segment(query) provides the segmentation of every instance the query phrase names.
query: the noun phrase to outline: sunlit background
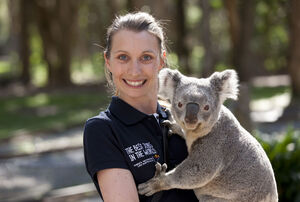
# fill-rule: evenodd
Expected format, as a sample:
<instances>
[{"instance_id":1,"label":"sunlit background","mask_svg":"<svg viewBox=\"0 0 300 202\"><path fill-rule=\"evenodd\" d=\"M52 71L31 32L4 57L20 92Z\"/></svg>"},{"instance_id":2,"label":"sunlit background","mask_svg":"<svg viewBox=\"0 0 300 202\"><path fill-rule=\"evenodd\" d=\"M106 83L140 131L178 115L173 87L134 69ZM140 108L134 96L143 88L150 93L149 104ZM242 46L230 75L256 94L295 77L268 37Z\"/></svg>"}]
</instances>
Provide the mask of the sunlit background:
<instances>
[{"instance_id":1,"label":"sunlit background","mask_svg":"<svg viewBox=\"0 0 300 202\"><path fill-rule=\"evenodd\" d=\"M62 0L1 0L0 5L0 201L99 201L95 188L85 170L82 148L82 132L85 121L106 108L111 96L105 85L103 53L105 46L105 32L115 16L132 11L144 11L152 14L161 21L167 37L169 67L178 69L188 75L199 77L208 77L212 72L227 69L236 69L241 83L239 100L235 102L230 101L225 103L234 113L245 128L250 131L261 142L271 161L276 177L280 201L300 201L300 59L300 0L257 0L251 1L233 0Z\"/></svg>"}]
</instances>

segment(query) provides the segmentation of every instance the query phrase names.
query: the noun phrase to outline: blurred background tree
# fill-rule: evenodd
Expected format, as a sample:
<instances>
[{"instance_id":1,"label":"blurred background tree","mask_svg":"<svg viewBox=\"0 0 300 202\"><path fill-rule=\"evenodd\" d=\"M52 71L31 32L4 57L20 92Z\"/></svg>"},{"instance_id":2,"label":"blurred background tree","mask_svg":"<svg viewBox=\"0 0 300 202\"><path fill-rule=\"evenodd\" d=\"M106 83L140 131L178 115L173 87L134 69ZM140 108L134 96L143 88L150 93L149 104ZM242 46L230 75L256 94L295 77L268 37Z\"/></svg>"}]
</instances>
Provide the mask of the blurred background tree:
<instances>
[{"instance_id":1,"label":"blurred background tree","mask_svg":"<svg viewBox=\"0 0 300 202\"><path fill-rule=\"evenodd\" d=\"M255 76L283 73L291 75L293 95L298 96L298 76L297 59L297 36L297 23L298 14L296 10L297 6L293 1L281 0L246 1L236 0L180 0L154 1L146 0L138 1L134 0L68 1L42 0L38 1L16 0L9 1L5 0L1 2L2 11L6 9L1 18L1 50L2 62L10 66L1 72L2 76L6 74L13 80L20 77L24 84L34 83L34 73L31 69L38 63L42 64L47 79L42 85L66 86L77 82L72 79L74 62L89 60L96 52L101 53L105 45L105 35L106 29L115 15L123 14L129 11L143 10L151 13L164 23L169 44L171 63L186 73L201 76L209 76L213 71L228 68L234 68L238 71L241 82L248 82ZM35 55L35 51L42 52L39 58ZM98 44L102 49L94 47L94 43ZM13 62L7 59L14 57ZM34 54L36 59L30 60ZM92 67L96 69L100 67Z\"/></svg>"},{"instance_id":2,"label":"blurred background tree","mask_svg":"<svg viewBox=\"0 0 300 202\"><path fill-rule=\"evenodd\" d=\"M300 2L295 0L290 0L288 7L288 15L289 39L289 43L287 53L288 51L287 64L287 70L291 80L292 95L292 99L289 106L285 109L285 113L283 114L282 118L289 117L295 119L299 119L299 115L300 107L300 70L300 41L299 37L300 31L300 11L299 13L300 6Z\"/></svg>"},{"instance_id":3,"label":"blurred background tree","mask_svg":"<svg viewBox=\"0 0 300 202\"><path fill-rule=\"evenodd\" d=\"M57 87L66 86L71 84L70 72L70 68L72 56L72 51L74 47L74 43L77 37L77 32L78 26L77 19L80 0L70 1L64 1L54 0L50 1L46 0L38 0L34 1L29 1L33 3L34 7L33 9L36 11L36 21L39 33L41 37L43 46L44 54L44 58L47 64L48 68L48 85Z\"/></svg>"},{"instance_id":4,"label":"blurred background tree","mask_svg":"<svg viewBox=\"0 0 300 202\"><path fill-rule=\"evenodd\" d=\"M168 57L171 68L176 68L189 75L200 77L207 77L215 71L233 68L237 70L241 83L239 101L235 103L226 103L234 112L244 127L251 131L256 130L260 124L259 119L265 118L265 125L281 122L298 126L300 122L300 11L300 0L256 0L252 1L232 0L83 0L0 0L0 114L0 138L8 138L25 131L32 133L39 131L64 129L82 124L89 117L97 113L100 107L105 108L110 96L105 90L104 64L102 52L105 46L105 35L107 28L115 16L132 11L144 11L153 14L164 25L168 46ZM255 114L253 110L264 108L270 109L273 101L266 104L260 104L263 99L271 99L278 95L287 95L286 101L276 101L284 109L276 114ZM283 193L281 200L288 201L294 197L287 198ZM286 145L277 142L272 145ZM299 182L299 177L295 180Z\"/></svg>"},{"instance_id":5,"label":"blurred background tree","mask_svg":"<svg viewBox=\"0 0 300 202\"><path fill-rule=\"evenodd\" d=\"M139 10L149 12L162 21L165 27L169 48L169 56L171 68L178 68L186 74L207 77L213 72L229 68L235 68L238 72L241 83L240 101L233 108L240 121L247 129L252 130L253 126L250 115L250 99L251 83L254 77L283 74L288 75L291 82L291 106L287 107L283 115L288 117L299 118L299 94L300 88L299 77L300 67L299 56L299 24L298 1L276 0L249 1L233 0L168 0L164 1L136 0L103 0L99 1L85 0L64 1L52 0L5 0L0 3L1 8L0 57L0 85L4 87L18 84L26 92L30 88L50 87L54 88L91 83L99 83L104 82L102 52L105 46L105 34L108 26L116 15Z\"/></svg>"}]
</instances>

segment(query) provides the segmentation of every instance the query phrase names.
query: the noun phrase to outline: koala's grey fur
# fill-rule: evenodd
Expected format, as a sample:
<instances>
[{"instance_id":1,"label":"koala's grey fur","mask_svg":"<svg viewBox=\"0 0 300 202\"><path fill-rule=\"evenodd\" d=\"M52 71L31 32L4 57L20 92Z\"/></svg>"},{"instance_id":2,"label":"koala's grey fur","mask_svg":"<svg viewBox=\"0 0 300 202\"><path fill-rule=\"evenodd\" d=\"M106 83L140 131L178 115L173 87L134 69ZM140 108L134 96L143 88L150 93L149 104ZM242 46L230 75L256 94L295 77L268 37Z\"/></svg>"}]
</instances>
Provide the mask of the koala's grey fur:
<instances>
[{"instance_id":1,"label":"koala's grey fur","mask_svg":"<svg viewBox=\"0 0 300 202\"><path fill-rule=\"evenodd\" d=\"M193 189L199 201L211 201L215 202L219 201L242 202L273 202L278 201L278 197L276 183L272 167L266 153L256 139L243 128L234 116L222 103L228 98L236 99L238 92L238 81L236 72L233 70L228 70L221 72L217 72L208 78L203 78L199 79L185 76L176 70L162 69L159 75L159 96L170 101L171 105L171 113L176 122L169 121L169 124L172 130L179 133L185 138L189 154L185 160L171 171L166 172L166 165L156 164L156 173L154 177L145 183L139 185L138 188L140 194L150 195L161 190L166 190L175 188L184 189Z\"/></svg>"}]
</instances>

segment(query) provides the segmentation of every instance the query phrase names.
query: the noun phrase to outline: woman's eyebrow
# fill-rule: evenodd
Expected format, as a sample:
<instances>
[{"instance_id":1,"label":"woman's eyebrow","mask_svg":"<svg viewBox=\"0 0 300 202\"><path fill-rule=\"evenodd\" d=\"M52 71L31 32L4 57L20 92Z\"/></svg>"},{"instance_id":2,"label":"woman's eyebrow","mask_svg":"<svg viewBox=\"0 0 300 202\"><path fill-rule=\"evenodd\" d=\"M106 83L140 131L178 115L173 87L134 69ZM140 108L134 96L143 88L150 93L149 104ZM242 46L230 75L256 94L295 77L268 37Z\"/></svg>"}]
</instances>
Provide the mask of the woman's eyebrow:
<instances>
[{"instance_id":1,"label":"woman's eyebrow","mask_svg":"<svg viewBox=\"0 0 300 202\"><path fill-rule=\"evenodd\" d=\"M127 51L123 50L116 50L118 51L114 51L114 53L120 53L118 52L127 53Z\"/></svg>"},{"instance_id":2,"label":"woman's eyebrow","mask_svg":"<svg viewBox=\"0 0 300 202\"><path fill-rule=\"evenodd\" d=\"M142 51L142 53L151 53L155 54L155 51L154 51L150 49ZM128 53L128 51L122 50L117 50L112 53Z\"/></svg>"},{"instance_id":3,"label":"woman's eyebrow","mask_svg":"<svg viewBox=\"0 0 300 202\"><path fill-rule=\"evenodd\" d=\"M149 52L155 54L155 51L154 51L150 49L148 50L143 51L143 53L145 53Z\"/></svg>"}]
</instances>

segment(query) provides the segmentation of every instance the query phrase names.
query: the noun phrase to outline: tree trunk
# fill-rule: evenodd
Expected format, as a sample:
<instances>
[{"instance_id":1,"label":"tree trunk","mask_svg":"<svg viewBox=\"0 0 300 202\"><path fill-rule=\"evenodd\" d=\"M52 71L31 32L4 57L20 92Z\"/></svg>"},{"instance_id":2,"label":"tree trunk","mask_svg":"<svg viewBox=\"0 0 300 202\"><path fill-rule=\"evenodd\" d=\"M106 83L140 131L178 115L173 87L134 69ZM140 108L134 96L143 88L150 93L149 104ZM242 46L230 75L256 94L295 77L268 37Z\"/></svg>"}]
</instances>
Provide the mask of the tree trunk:
<instances>
[{"instance_id":1,"label":"tree trunk","mask_svg":"<svg viewBox=\"0 0 300 202\"><path fill-rule=\"evenodd\" d=\"M177 41L175 42L176 46L176 51L178 55L179 61L179 67L183 72L187 74L191 74L192 73L189 65L189 50L186 44L186 33L187 29L185 23L185 17L184 0L176 0L176 12L177 10L176 17L176 21L177 25L176 29L177 35Z\"/></svg>"},{"instance_id":2,"label":"tree trunk","mask_svg":"<svg viewBox=\"0 0 300 202\"><path fill-rule=\"evenodd\" d=\"M229 24L229 29L231 41L232 50L233 48L238 47L238 44L240 40L240 24L238 8L238 0L224 0L224 4L227 11L228 18ZM231 56L233 59L233 51L232 52L232 56Z\"/></svg>"},{"instance_id":3,"label":"tree trunk","mask_svg":"<svg viewBox=\"0 0 300 202\"><path fill-rule=\"evenodd\" d=\"M9 0L11 1L7 1L9 16L9 37L5 45L5 52L7 53L12 52L16 52L20 53L20 26L21 22L20 15L20 4L19 0ZM7 85L13 82L18 81L19 81L20 77L19 67L13 66L11 69L12 77L3 80L3 78L2 77L0 85ZM20 66L20 69L22 73L22 66ZM18 59L21 60L21 58ZM20 61L15 61L18 62Z\"/></svg>"},{"instance_id":4,"label":"tree trunk","mask_svg":"<svg viewBox=\"0 0 300 202\"><path fill-rule=\"evenodd\" d=\"M251 46L250 46L254 29L254 20L255 2L251 1L225 0L225 8L227 9L228 17L230 25L230 33L232 45L232 63L234 67L238 71L240 80L244 82L250 81L252 76L251 65L252 58L251 57L252 53L251 52Z\"/></svg>"},{"instance_id":5,"label":"tree trunk","mask_svg":"<svg viewBox=\"0 0 300 202\"><path fill-rule=\"evenodd\" d=\"M71 84L70 73L71 56L71 52L74 47L74 41L76 33L77 25L77 14L79 6L80 0L66 0L62 1L58 0L49 1L43 0L35 0L36 4L37 11L38 17L38 27L42 38L45 57L45 59L48 65L48 85L53 86L65 86Z\"/></svg>"},{"instance_id":6,"label":"tree trunk","mask_svg":"<svg viewBox=\"0 0 300 202\"><path fill-rule=\"evenodd\" d=\"M200 0L200 5L202 9L202 15L200 27L201 27L201 33L202 43L204 47L205 51L205 53L202 65L202 74L201 72L202 77L209 77L214 71L215 61L215 57L213 45L211 40L210 17L211 8L208 0Z\"/></svg>"},{"instance_id":7,"label":"tree trunk","mask_svg":"<svg viewBox=\"0 0 300 202\"><path fill-rule=\"evenodd\" d=\"M119 3L119 1L115 0L106 0L108 6L110 10L109 12L110 14L110 19L115 19L116 16L120 14L119 13L121 9ZM133 4L132 3L131 1L127 1L127 6L132 6L129 4ZM128 7L128 10L131 10L131 8L129 9Z\"/></svg>"},{"instance_id":8,"label":"tree trunk","mask_svg":"<svg viewBox=\"0 0 300 202\"><path fill-rule=\"evenodd\" d=\"M249 132L253 129L252 126L252 121L250 118L250 97L246 95L249 93L249 82L251 78L252 73L251 68L251 49L250 45L254 28L254 19L255 3L254 1L232 0L224 0L225 7L227 10L230 27L229 27L231 39L232 49L232 64L236 69L238 73L241 84L240 89L240 97L235 109L234 112L243 127L244 126Z\"/></svg>"},{"instance_id":9,"label":"tree trunk","mask_svg":"<svg viewBox=\"0 0 300 202\"><path fill-rule=\"evenodd\" d=\"M253 74L251 62L252 61L251 54L252 56L251 47L251 43L254 30L254 22L255 6L255 2L253 1L241 1L241 11L240 9L241 21L240 25L241 30L239 39L240 39L238 48L237 49L235 60L236 67L238 72L239 72L241 81L245 81L246 82L250 81Z\"/></svg>"},{"instance_id":10,"label":"tree trunk","mask_svg":"<svg viewBox=\"0 0 300 202\"><path fill-rule=\"evenodd\" d=\"M30 55L29 38L29 33L30 13L31 7L30 5L31 1L25 0L19 0L19 4L20 8L19 9L20 31L19 35L20 39L20 57L22 65L21 78L21 80L24 85L28 85L29 84L31 79L30 74L30 64L29 59Z\"/></svg>"},{"instance_id":11,"label":"tree trunk","mask_svg":"<svg viewBox=\"0 0 300 202\"><path fill-rule=\"evenodd\" d=\"M292 98L290 103L288 107L284 111L282 117L277 121L289 121L296 122L300 120L300 104L299 106L300 98L300 43L300 38L299 40L300 32L300 0L290 0L290 9L288 13L290 13L289 19L290 35L289 39L290 39L289 55L288 56L288 70L291 80L292 94Z\"/></svg>"},{"instance_id":12,"label":"tree trunk","mask_svg":"<svg viewBox=\"0 0 300 202\"><path fill-rule=\"evenodd\" d=\"M290 49L288 61L288 68L289 74L291 78L292 92L292 96L296 98L300 99L300 37L299 39L300 33L300 1L298 0L291 0L290 3L291 5L290 10L291 8L290 17Z\"/></svg>"}]
</instances>

